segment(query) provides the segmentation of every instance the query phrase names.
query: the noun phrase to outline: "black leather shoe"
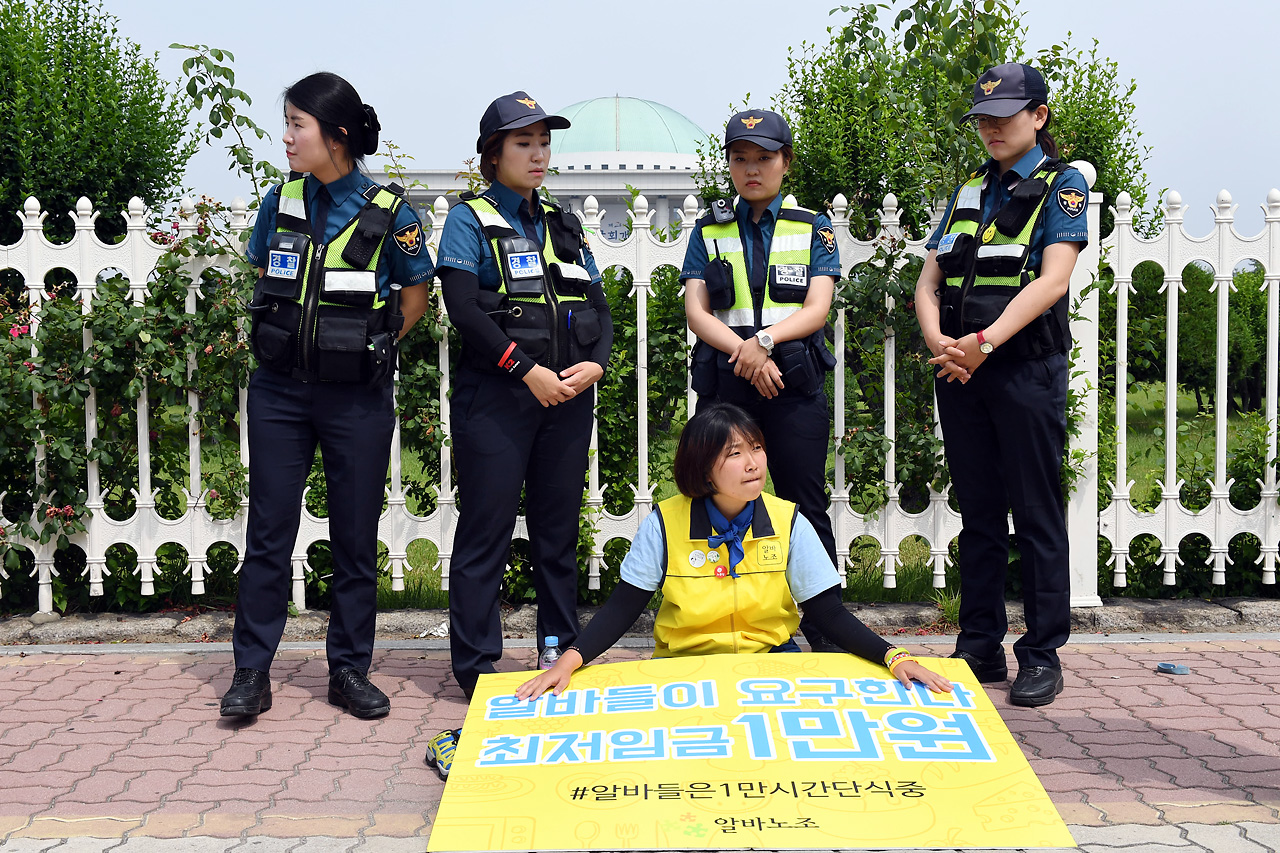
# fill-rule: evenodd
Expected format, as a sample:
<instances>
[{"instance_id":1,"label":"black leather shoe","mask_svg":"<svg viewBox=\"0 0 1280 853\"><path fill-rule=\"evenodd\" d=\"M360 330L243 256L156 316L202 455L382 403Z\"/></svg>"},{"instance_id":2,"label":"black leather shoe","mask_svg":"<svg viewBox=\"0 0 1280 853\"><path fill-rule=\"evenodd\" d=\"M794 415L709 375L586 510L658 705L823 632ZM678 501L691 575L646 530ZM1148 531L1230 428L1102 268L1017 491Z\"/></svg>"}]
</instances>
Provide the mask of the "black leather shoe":
<instances>
[{"instance_id":1,"label":"black leather shoe","mask_svg":"<svg viewBox=\"0 0 1280 853\"><path fill-rule=\"evenodd\" d=\"M269 673L249 668L236 668L231 686L221 699L220 710L221 716L253 716L270 709L272 704Z\"/></svg>"},{"instance_id":2,"label":"black leather shoe","mask_svg":"<svg viewBox=\"0 0 1280 853\"><path fill-rule=\"evenodd\" d=\"M1045 666L1034 667L1021 668L1010 690L1009 700L1012 704L1027 707L1038 707L1052 703L1065 686L1060 668Z\"/></svg>"},{"instance_id":3,"label":"black leather shoe","mask_svg":"<svg viewBox=\"0 0 1280 853\"><path fill-rule=\"evenodd\" d=\"M968 663L979 683L990 683L1007 681L1008 671L1002 649L998 657L987 659L982 659L968 652L962 651L955 651L948 657L963 660Z\"/></svg>"},{"instance_id":4,"label":"black leather shoe","mask_svg":"<svg viewBox=\"0 0 1280 853\"><path fill-rule=\"evenodd\" d=\"M390 704L388 697L368 680L365 674L353 668L345 668L330 676L328 694L329 703L348 709L351 714L360 718L373 718L389 714Z\"/></svg>"}]
</instances>

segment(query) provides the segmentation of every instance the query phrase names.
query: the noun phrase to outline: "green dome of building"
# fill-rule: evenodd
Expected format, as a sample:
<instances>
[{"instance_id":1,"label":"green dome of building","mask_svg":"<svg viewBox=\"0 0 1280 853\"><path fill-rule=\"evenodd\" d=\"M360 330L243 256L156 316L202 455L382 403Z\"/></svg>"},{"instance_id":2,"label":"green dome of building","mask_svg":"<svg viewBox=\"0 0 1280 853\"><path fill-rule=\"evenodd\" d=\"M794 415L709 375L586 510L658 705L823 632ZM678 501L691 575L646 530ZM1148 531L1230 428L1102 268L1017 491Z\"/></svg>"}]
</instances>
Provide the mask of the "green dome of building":
<instances>
[{"instance_id":1,"label":"green dome of building","mask_svg":"<svg viewBox=\"0 0 1280 853\"><path fill-rule=\"evenodd\" d=\"M698 144L710 135L684 116L663 104L636 98L615 96L581 101L555 112L573 122L571 128L552 134L552 156L559 154L614 152L638 152L696 156Z\"/></svg>"}]
</instances>

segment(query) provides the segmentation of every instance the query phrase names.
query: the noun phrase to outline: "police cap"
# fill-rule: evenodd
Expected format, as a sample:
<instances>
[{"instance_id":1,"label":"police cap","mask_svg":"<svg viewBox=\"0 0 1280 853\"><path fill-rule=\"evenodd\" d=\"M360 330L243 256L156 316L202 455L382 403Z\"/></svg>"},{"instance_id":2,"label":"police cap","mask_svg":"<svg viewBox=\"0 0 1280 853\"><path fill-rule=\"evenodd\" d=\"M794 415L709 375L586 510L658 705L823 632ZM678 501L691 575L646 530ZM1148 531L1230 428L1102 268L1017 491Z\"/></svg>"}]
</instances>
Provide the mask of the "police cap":
<instances>
[{"instance_id":1,"label":"police cap","mask_svg":"<svg viewBox=\"0 0 1280 853\"><path fill-rule=\"evenodd\" d=\"M480 122L480 132L476 147L477 153L481 153L485 141L497 132L522 128L541 121L545 121L549 130L569 128L571 124L569 120L560 116L548 115L536 101L523 91L518 91L498 98L490 103Z\"/></svg>"},{"instance_id":2,"label":"police cap","mask_svg":"<svg viewBox=\"0 0 1280 853\"><path fill-rule=\"evenodd\" d=\"M735 114L728 122L723 148L727 148L735 141L746 141L754 143L769 151L777 151L784 145L791 145L793 141L791 130L785 120L779 114L766 110L751 110Z\"/></svg>"},{"instance_id":3,"label":"police cap","mask_svg":"<svg viewBox=\"0 0 1280 853\"><path fill-rule=\"evenodd\" d=\"M974 86L972 109L963 116L964 120L979 115L998 117L1008 117L1014 115L1032 103L1046 103L1048 99L1047 87L1041 73L1029 65L1016 63L1007 63L991 68L980 76Z\"/></svg>"}]
</instances>

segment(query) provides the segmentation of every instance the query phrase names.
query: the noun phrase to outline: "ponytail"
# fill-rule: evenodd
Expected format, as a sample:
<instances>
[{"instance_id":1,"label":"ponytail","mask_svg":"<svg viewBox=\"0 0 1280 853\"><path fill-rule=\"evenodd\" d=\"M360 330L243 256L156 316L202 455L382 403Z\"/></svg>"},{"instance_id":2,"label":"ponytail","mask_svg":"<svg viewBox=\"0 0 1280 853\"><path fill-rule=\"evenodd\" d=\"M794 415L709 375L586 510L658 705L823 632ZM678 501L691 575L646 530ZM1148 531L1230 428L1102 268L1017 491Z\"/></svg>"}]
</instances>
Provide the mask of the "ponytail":
<instances>
[{"instance_id":1,"label":"ponytail","mask_svg":"<svg viewBox=\"0 0 1280 853\"><path fill-rule=\"evenodd\" d=\"M1043 105L1050 111L1043 127L1036 131L1036 143L1047 157L1058 159L1060 155L1058 145L1049 130L1053 117L1052 109L1042 102L1033 102L1024 109L1033 112Z\"/></svg>"}]
</instances>

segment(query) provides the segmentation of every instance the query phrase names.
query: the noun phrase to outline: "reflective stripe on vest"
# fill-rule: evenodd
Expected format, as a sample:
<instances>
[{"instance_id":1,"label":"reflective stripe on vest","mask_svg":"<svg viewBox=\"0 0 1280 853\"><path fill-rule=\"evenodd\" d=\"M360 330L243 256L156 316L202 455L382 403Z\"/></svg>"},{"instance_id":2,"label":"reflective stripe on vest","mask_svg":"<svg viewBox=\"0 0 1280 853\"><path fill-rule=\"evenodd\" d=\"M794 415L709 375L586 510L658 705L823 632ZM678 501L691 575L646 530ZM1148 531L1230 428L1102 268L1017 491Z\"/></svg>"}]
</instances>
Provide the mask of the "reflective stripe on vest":
<instances>
[{"instance_id":1,"label":"reflective stripe on vest","mask_svg":"<svg viewBox=\"0 0 1280 853\"><path fill-rule=\"evenodd\" d=\"M690 539L695 500L681 495L659 502L667 561L662 589L664 599L654 621L655 657L731 653L763 653L790 640L799 625L799 614L786 577L791 531L797 510L795 504L762 492L753 523L743 538L744 558L734 570L738 577L728 576L728 544L711 549L706 538ZM757 537L756 528L772 525L772 532ZM705 509L699 508L701 517L705 522ZM717 577L717 565L725 568Z\"/></svg>"},{"instance_id":2,"label":"reflective stripe on vest","mask_svg":"<svg viewBox=\"0 0 1280 853\"><path fill-rule=\"evenodd\" d=\"M747 268L746 257L737 220L725 224L708 223L703 226L702 235L710 259L721 258L730 262L733 269L734 303L728 308L713 311L714 315L744 338L756 332L754 305ZM775 220L775 231L770 244L765 273L766 283L761 316L761 328L769 327L800 310L802 303L780 303L773 301L767 287L768 268L784 264L809 266L813 234L812 220L806 222L780 217ZM812 213L795 205L784 203L781 209Z\"/></svg>"}]
</instances>

